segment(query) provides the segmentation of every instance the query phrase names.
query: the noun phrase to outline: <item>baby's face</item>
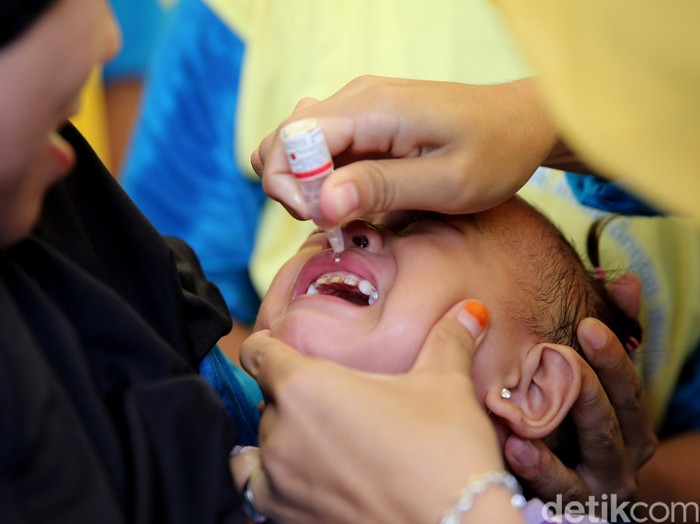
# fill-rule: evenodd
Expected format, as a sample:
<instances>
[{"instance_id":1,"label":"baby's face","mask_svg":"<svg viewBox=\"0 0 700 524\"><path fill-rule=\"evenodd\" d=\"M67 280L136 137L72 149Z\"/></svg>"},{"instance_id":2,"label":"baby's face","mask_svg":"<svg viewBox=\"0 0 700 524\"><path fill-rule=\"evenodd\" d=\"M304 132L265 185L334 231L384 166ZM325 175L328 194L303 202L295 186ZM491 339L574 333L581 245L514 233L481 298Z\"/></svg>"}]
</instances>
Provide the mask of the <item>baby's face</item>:
<instances>
[{"instance_id":1,"label":"baby's face","mask_svg":"<svg viewBox=\"0 0 700 524\"><path fill-rule=\"evenodd\" d=\"M527 254L507 252L509 246L522 246L522 235L538 234L526 228L527 213L522 202L511 200L493 210L472 216L451 216L426 214L409 223L383 227L357 220L344 227L346 250L337 264L322 232L313 234L279 272L264 299L255 329L270 328L273 336L286 342L304 354L332 360L356 369L389 373L404 372L410 368L432 326L454 303L466 298L477 298L486 304L490 313L492 326L482 346L513 347L513 342L532 337L506 320L506 303L518 300L519 289L515 284L517 278L526 278L517 259Z\"/></svg>"}]
</instances>

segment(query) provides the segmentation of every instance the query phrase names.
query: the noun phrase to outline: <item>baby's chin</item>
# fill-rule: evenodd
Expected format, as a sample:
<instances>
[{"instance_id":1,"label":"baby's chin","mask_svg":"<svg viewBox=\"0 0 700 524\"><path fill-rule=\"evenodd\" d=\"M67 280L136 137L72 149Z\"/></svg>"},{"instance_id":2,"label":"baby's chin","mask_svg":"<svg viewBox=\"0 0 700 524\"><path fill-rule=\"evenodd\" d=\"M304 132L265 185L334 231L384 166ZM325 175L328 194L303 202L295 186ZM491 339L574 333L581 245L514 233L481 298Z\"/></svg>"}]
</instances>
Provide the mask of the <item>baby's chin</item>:
<instances>
[{"instance_id":1,"label":"baby's chin","mask_svg":"<svg viewBox=\"0 0 700 524\"><path fill-rule=\"evenodd\" d=\"M284 325L273 325L269 328L270 332L270 336L283 342L290 346L301 354L309 356L313 356L313 350L310 354L309 350L316 346L315 337L304 334L302 330L291 328Z\"/></svg>"},{"instance_id":2,"label":"baby's chin","mask_svg":"<svg viewBox=\"0 0 700 524\"><path fill-rule=\"evenodd\" d=\"M338 339L328 335L328 331L324 329L314 329L313 325L302 325L290 322L273 322L270 328L270 335L290 346L300 353L306 356L331 360L342 363L347 363L352 361L349 357L354 353L352 343L343 341L345 337Z\"/></svg>"},{"instance_id":3,"label":"baby's chin","mask_svg":"<svg viewBox=\"0 0 700 524\"><path fill-rule=\"evenodd\" d=\"M402 373L410 369L412 362L407 362L403 355L397 355L389 350L385 341L356 335L344 330L337 330L315 329L309 326L290 325L283 323L273 324L270 330L271 336L284 342L305 356L331 361L344 366L361 371L386 374L395 374Z\"/></svg>"}]
</instances>

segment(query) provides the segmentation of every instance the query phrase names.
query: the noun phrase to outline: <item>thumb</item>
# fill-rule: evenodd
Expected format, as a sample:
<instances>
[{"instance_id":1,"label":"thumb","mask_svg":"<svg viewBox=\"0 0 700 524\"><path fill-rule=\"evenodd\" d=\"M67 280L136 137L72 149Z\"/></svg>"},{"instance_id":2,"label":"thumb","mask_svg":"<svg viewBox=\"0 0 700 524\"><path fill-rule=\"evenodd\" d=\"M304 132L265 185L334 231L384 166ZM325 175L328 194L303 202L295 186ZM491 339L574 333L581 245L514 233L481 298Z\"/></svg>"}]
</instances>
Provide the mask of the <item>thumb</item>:
<instances>
[{"instance_id":1,"label":"thumb","mask_svg":"<svg viewBox=\"0 0 700 524\"><path fill-rule=\"evenodd\" d=\"M473 354L483 338L489 322L488 309L479 301L471 299L459 303L452 307L432 328L420 352L413 369L449 370L460 369L470 372Z\"/></svg>"},{"instance_id":2,"label":"thumb","mask_svg":"<svg viewBox=\"0 0 700 524\"><path fill-rule=\"evenodd\" d=\"M272 337L269 330L261 330L249 336L241 345L240 358L242 367L255 379L267 399L274 401L277 397L277 387L299 370L300 364L309 360L283 342Z\"/></svg>"},{"instance_id":3,"label":"thumb","mask_svg":"<svg viewBox=\"0 0 700 524\"><path fill-rule=\"evenodd\" d=\"M334 173L323 184L320 197L320 207L324 217L334 224L339 224L368 215L398 210L427 209L443 213L451 213L480 210L469 208L469 191L455 190L461 182L444 184L438 183L431 174L445 171L445 158L437 156L408 156L404 158L377 158L352 162L336 169Z\"/></svg>"}]
</instances>

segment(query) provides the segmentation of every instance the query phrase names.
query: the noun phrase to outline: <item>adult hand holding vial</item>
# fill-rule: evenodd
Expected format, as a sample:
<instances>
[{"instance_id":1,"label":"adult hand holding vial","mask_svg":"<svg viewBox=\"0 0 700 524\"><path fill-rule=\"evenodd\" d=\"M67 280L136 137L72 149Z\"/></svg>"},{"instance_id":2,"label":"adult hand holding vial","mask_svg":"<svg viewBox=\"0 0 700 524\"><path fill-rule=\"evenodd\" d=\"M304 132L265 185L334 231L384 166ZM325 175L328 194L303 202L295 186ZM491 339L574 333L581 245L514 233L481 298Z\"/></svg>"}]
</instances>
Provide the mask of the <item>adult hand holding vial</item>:
<instances>
[{"instance_id":1,"label":"adult hand holding vial","mask_svg":"<svg viewBox=\"0 0 700 524\"><path fill-rule=\"evenodd\" d=\"M324 181L333 171L333 161L324 136L320 126L315 119L303 119L291 123L282 128L280 134L291 170L297 181L312 218L317 224L322 220L322 216L319 205L319 199L321 187ZM340 225L325 230L334 253L337 262L344 248L344 241Z\"/></svg>"}]
</instances>

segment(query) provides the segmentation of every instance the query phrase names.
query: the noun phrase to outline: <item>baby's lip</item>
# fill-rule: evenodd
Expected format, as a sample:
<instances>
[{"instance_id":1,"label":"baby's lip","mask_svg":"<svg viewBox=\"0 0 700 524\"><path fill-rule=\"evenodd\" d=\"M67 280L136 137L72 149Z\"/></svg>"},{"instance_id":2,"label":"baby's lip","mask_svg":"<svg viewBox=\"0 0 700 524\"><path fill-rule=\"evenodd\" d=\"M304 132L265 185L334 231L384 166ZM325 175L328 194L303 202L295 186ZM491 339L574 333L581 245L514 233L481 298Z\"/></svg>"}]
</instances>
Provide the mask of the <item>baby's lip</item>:
<instances>
[{"instance_id":1,"label":"baby's lip","mask_svg":"<svg viewBox=\"0 0 700 524\"><path fill-rule=\"evenodd\" d=\"M326 250L314 256L304 265L297 278L293 291L292 300L307 293L309 287L317 281L322 275L336 273L350 273L370 282L381 296L378 267L365 253L350 249L346 249L342 254L340 261L335 262L332 250Z\"/></svg>"}]
</instances>

